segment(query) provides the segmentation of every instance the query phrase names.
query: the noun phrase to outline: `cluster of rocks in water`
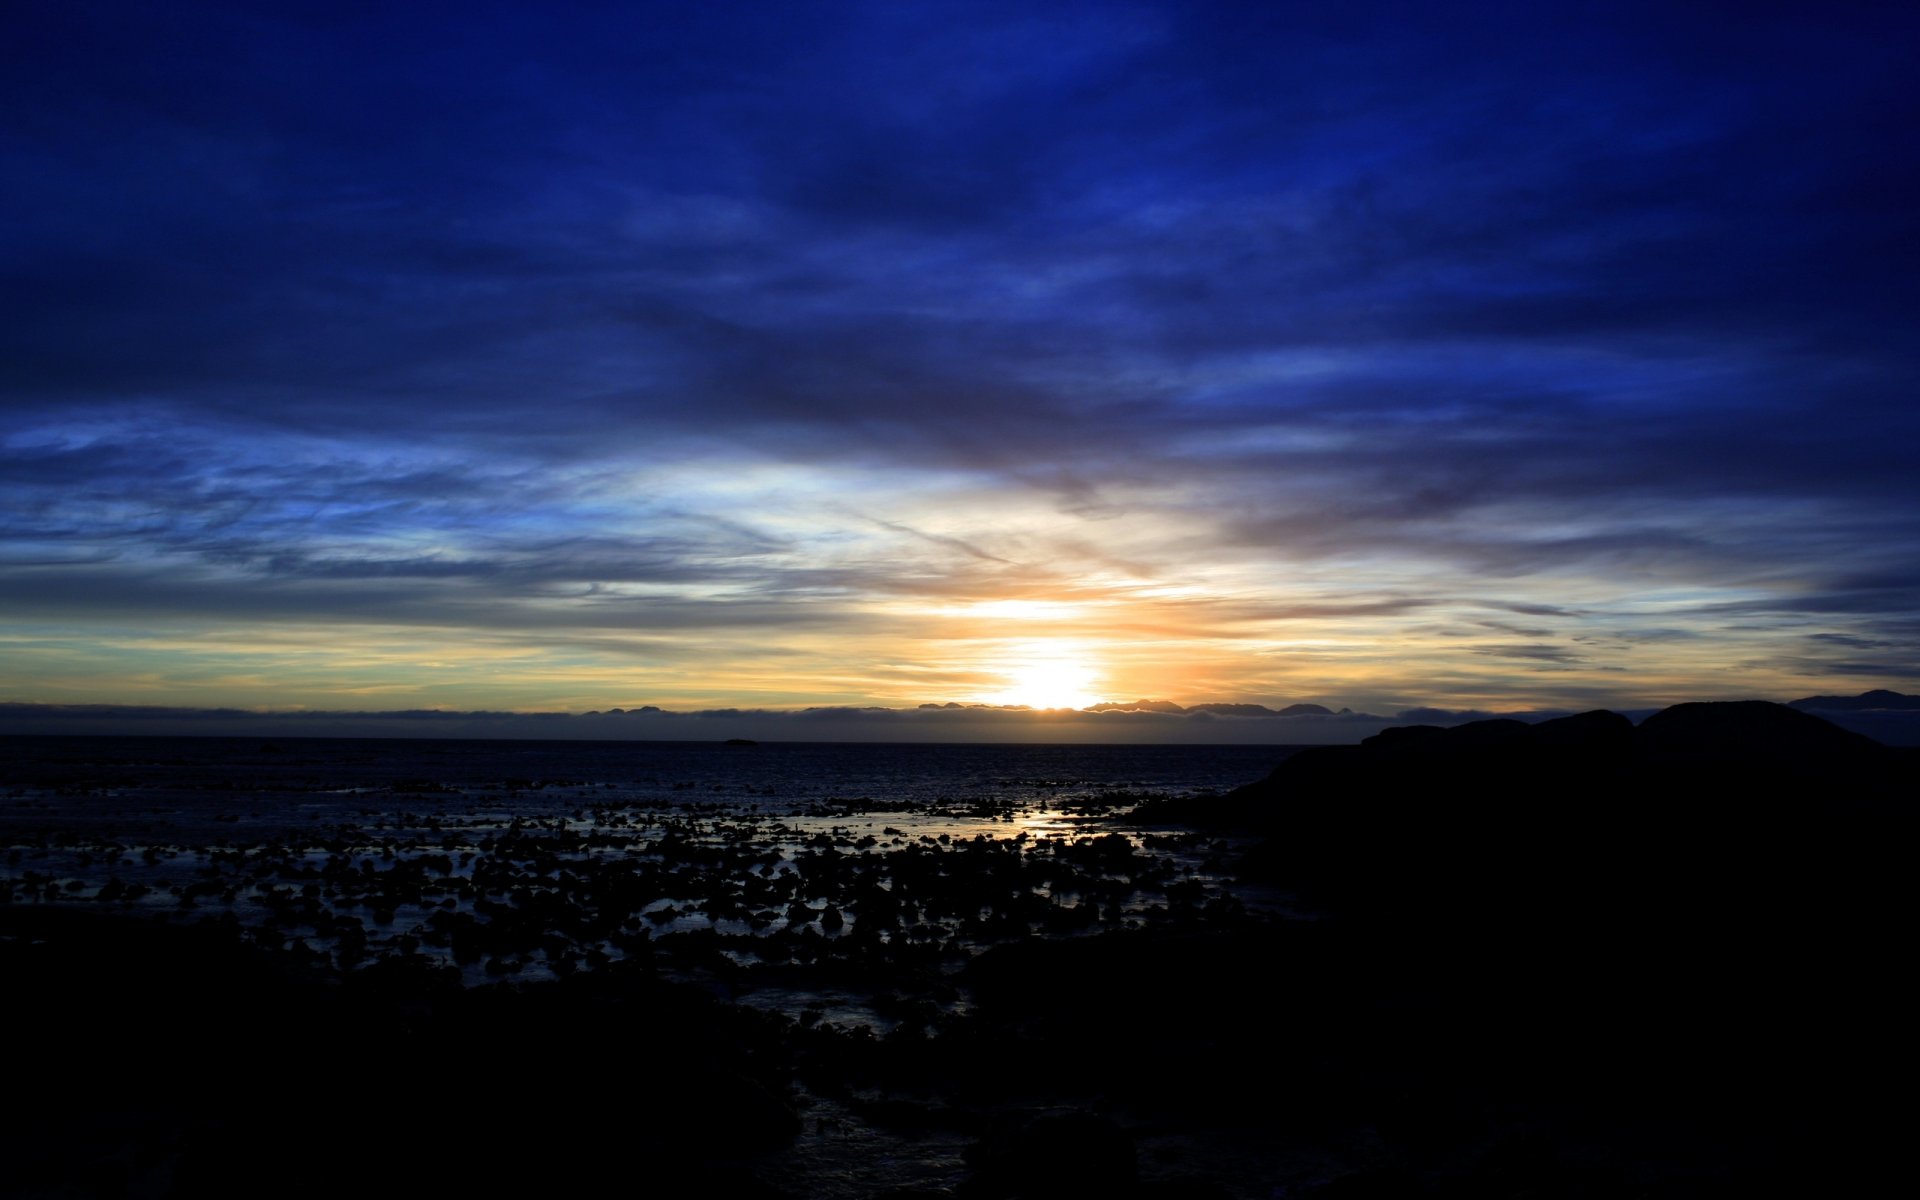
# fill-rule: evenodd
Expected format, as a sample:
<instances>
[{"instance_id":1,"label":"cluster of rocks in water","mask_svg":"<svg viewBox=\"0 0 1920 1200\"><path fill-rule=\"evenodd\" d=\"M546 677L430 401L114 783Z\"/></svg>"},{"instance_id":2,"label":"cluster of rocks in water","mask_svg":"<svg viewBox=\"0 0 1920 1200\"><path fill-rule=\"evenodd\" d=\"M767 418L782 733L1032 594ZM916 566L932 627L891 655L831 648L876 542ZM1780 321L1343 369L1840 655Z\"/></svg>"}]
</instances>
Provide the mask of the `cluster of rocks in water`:
<instances>
[{"instance_id":1,"label":"cluster of rocks in water","mask_svg":"<svg viewBox=\"0 0 1920 1200\"><path fill-rule=\"evenodd\" d=\"M1070 836L911 834L889 826L878 834L838 825L810 830L695 805L663 812L618 805L555 818L430 816L402 813L312 837L280 836L256 842L132 847L55 824L16 830L2 893L11 904L56 902L233 913L247 939L320 967L350 972L372 961L419 955L461 969L467 982L526 973L544 979L630 960L703 968L735 990L749 990L754 967L847 963L869 972L936 970L961 964L984 945L1031 936L1215 919L1241 914L1241 905L1191 864L1218 871L1224 840L1182 831ZM52 859L75 873L32 869Z\"/></svg>"},{"instance_id":2,"label":"cluster of rocks in water","mask_svg":"<svg viewBox=\"0 0 1920 1200\"><path fill-rule=\"evenodd\" d=\"M581 1191L604 1182L745 1196L1517 1197L1742 1195L1794 1181L1831 1191L1898 1136L1869 1079L1905 1069L1894 1047L1912 759L1776 705L1687 705L1634 725L1613 714L1411 730L1292 755L1266 780L1226 796L1113 800L1080 833L939 835L832 825L882 802L821 806L808 824L748 819L696 804L663 814L607 805L549 819L390 814L325 836L140 849L50 821L8 869L0 963L17 1010L7 1190L24 1195L334 1194L377 1178L402 1186ZM90 860L81 875L27 868L36 851ZM1019 814L956 805L944 814L992 822Z\"/></svg>"}]
</instances>

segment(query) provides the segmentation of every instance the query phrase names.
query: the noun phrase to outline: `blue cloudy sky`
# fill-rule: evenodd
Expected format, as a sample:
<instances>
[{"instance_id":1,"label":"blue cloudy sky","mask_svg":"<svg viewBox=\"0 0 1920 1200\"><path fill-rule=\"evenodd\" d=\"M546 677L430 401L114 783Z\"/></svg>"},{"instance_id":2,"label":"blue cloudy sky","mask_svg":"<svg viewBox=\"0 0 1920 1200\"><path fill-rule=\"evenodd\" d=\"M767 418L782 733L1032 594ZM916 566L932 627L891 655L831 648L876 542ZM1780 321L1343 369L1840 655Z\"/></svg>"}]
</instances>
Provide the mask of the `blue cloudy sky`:
<instances>
[{"instance_id":1,"label":"blue cloudy sky","mask_svg":"<svg viewBox=\"0 0 1920 1200\"><path fill-rule=\"evenodd\" d=\"M0 702L297 710L915 707L923 703L1066 705L1143 698L1396 710L1633 707L1707 698L1920 689L1920 153L1920 9L1878 4L1635 4L785 3L59 3L13 5L0 73Z\"/></svg>"}]
</instances>

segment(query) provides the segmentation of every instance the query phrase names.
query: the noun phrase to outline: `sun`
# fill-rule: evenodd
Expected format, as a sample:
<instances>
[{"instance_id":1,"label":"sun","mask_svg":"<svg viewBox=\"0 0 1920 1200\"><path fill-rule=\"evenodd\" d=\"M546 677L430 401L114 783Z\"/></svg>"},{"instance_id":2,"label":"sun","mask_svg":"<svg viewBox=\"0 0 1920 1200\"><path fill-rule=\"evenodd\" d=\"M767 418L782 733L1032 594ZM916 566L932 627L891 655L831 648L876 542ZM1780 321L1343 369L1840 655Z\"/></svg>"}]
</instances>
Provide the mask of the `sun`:
<instances>
[{"instance_id":1,"label":"sun","mask_svg":"<svg viewBox=\"0 0 1920 1200\"><path fill-rule=\"evenodd\" d=\"M1035 708L1084 708L1097 702L1099 697L1093 689L1097 679L1096 671L1082 662L1060 659L1040 659L1002 671L1010 685L994 699L999 703L1026 705Z\"/></svg>"}]
</instances>

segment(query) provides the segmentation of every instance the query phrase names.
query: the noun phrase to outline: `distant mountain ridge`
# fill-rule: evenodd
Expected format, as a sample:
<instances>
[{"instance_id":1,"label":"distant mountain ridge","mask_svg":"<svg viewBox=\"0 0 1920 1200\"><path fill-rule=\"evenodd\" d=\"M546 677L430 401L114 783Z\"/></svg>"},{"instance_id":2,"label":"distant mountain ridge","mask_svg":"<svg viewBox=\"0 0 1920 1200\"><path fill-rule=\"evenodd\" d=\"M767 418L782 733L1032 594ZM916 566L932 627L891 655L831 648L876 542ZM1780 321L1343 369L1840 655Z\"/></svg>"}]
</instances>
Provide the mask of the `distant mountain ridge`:
<instances>
[{"instance_id":1,"label":"distant mountain ridge","mask_svg":"<svg viewBox=\"0 0 1920 1200\"><path fill-rule=\"evenodd\" d=\"M1552 709L1503 711L1417 707L1383 713L1309 702L1274 705L1227 701L1181 702L1143 698L1130 701L1108 700L1079 709L952 701L907 707L817 706L800 709L724 708L681 710L646 704L589 712L425 709L375 710L274 710L95 703L61 704L0 699L0 737L81 735L104 736L470 737L547 739L708 740L738 737L764 741L942 741L1065 740L1183 743L1351 744L1389 727L1456 726L1497 718L1536 726L1574 713ZM1920 697L1880 688L1857 696L1810 696L1780 706L1820 716L1888 745L1920 747ZM1634 724L1655 714L1653 707L1617 709Z\"/></svg>"},{"instance_id":2,"label":"distant mountain ridge","mask_svg":"<svg viewBox=\"0 0 1920 1200\"><path fill-rule=\"evenodd\" d=\"M1344 708L1337 711L1315 703L1297 703L1278 709L1255 703L1209 702L1184 706L1172 701L1143 699L1132 702L1107 701L1087 706L1083 711L1096 712L1154 712L1170 714L1208 713L1227 716L1330 716L1350 713L1352 709Z\"/></svg>"},{"instance_id":3,"label":"distant mountain ridge","mask_svg":"<svg viewBox=\"0 0 1920 1200\"><path fill-rule=\"evenodd\" d=\"M1801 710L1845 711L1920 711L1920 696L1910 695L1884 689L1874 689L1853 697L1833 696L1820 696L1808 697L1787 702L1788 707Z\"/></svg>"}]
</instances>

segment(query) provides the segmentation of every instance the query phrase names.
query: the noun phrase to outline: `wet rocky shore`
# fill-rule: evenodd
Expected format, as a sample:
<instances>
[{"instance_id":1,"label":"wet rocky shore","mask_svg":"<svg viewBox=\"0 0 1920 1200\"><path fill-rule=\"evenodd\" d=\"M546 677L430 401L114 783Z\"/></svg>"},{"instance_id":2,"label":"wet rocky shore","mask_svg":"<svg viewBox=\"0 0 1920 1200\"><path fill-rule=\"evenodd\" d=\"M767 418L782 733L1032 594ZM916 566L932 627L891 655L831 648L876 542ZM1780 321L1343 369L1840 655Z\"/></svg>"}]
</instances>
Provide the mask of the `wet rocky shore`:
<instances>
[{"instance_id":1,"label":"wet rocky shore","mask_svg":"<svg viewBox=\"0 0 1920 1200\"><path fill-rule=\"evenodd\" d=\"M425 779L377 794L353 820L250 825L245 796L190 829L180 816L136 821L144 792L111 819L79 820L60 788L111 790L111 776L15 766L0 949L11 1023L3 1186L13 1196L333 1195L357 1186L802 1197L1733 1196L1782 1185L1828 1187L1877 1167L1898 1135L1876 1086L1907 1069L1897 967L1910 936L1904 880L1914 760L1778 706L1685 705L1634 726L1613 715L1419 730L1293 755L1263 781L1222 796L1108 795L1052 806L859 798L772 814L703 802L642 806L565 783L552 804L479 807Z\"/></svg>"}]
</instances>

